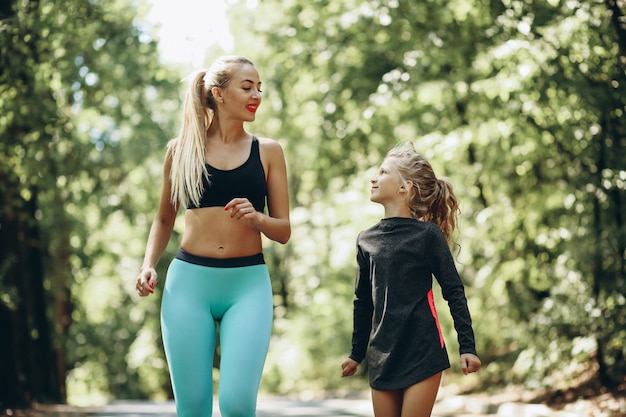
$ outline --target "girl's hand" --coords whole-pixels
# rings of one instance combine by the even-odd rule
[[[357,371],[359,363],[355,361],[352,359],[348,358],[343,362],[341,366],[342,368],[342,377],[346,377],[353,376]]]
[[[142,297],[144,297],[154,293],[154,288],[158,283],[157,278],[157,274],[154,268],[150,267],[145,267],[147,268],[143,268],[136,280],[136,289],[138,294]]]
[[[470,353],[466,353],[460,355],[461,362],[461,366],[464,374],[467,375],[471,373],[475,372],[479,370],[481,366],[481,362],[479,358],[475,355]]]

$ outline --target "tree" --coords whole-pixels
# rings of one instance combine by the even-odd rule
[[[296,206],[306,212],[298,218],[311,219],[320,211],[335,214],[341,200],[369,167],[379,164],[384,153],[397,141],[412,140],[443,174],[451,177],[463,204],[460,259],[476,323],[489,323],[496,313],[501,325],[494,329],[478,325],[479,348],[490,364],[491,381],[524,382],[531,387],[549,386],[563,388],[585,374],[595,373],[606,388],[623,382],[626,302],[624,298],[624,221],[625,101],[623,12],[617,2],[482,2],[470,0],[461,2],[334,2],[319,0],[306,3],[295,1],[261,2],[253,14],[240,11],[236,18],[257,29],[245,42],[262,37],[257,60],[270,78],[266,88],[280,119],[269,123],[288,144],[287,157],[298,162],[292,169]],[[336,226],[327,241],[317,240],[317,260],[334,270],[325,260],[337,251],[337,239],[346,235]],[[319,223],[303,220],[307,237],[314,237]],[[364,217],[341,217],[346,223],[360,223]],[[323,280],[311,292],[328,292]],[[569,364],[565,376],[560,372],[562,362]],[[513,362],[515,373],[505,372]],[[283,13],[269,13],[278,6]]]
[[[124,2],[40,1],[11,2],[10,9],[3,10],[0,35],[0,137],[0,202],[0,320],[4,339],[11,342],[0,345],[0,407],[23,406],[34,402],[64,402],[66,395],[66,375],[73,367],[90,356],[102,356],[105,346],[93,345],[89,351],[80,348],[87,338],[116,343],[121,339],[134,339],[127,334],[97,332],[88,322],[91,301],[79,298],[77,293],[93,274],[97,259],[116,257],[103,237],[97,238],[97,231],[114,216],[134,216],[137,207],[131,198],[133,192],[125,181],[140,159],[163,146],[171,120],[155,103],[175,99],[172,75],[159,67],[155,42],[135,25],[136,12],[132,4]],[[135,332],[138,328],[130,326],[125,332]]]

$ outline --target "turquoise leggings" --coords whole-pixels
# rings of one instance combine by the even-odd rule
[[[169,266],[162,300],[161,319],[162,335],[172,383],[178,417],[211,417],[213,406],[213,381],[212,376],[213,360],[216,343],[216,324],[219,323],[220,353],[219,404],[222,417],[255,417],[257,395],[270,340],[273,316],[273,306],[271,284],[268,271],[261,254],[243,258],[218,259],[197,257],[181,250]]]

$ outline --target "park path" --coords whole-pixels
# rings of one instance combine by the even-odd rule
[[[447,396],[438,400],[434,408],[432,417],[590,417],[589,410],[554,411],[543,405],[511,402],[495,402],[487,396]],[[260,396],[258,402],[257,417],[373,417],[370,398],[305,400],[282,397]],[[176,417],[174,402],[164,402],[160,403],[143,401],[117,401],[107,405],[96,407],[78,407],[60,406],[56,409],[39,410],[35,417]],[[216,400],[213,417],[221,417]]]
[[[324,417],[328,416],[341,417],[372,417],[370,400],[332,400],[308,401],[294,400],[276,397],[261,397],[258,402],[257,411],[257,417],[296,417]],[[131,401],[127,402],[116,402],[106,406],[94,408],[84,415],[87,417],[176,417],[175,408],[173,402],[159,403]],[[215,401],[213,417],[221,417],[218,405]]]
[[[442,396],[437,400],[431,417],[563,417],[622,416],[626,414],[598,414],[592,411],[588,404],[582,403],[575,404],[567,409],[555,411],[542,404],[528,404],[509,398],[485,395],[452,395]],[[369,395],[364,395],[357,398],[338,398],[306,400],[303,399],[260,395],[257,406],[257,417],[373,417],[371,401]],[[115,401],[108,405],[93,407],[75,407],[64,405],[41,406],[33,410],[34,413],[22,414],[14,414],[10,416],[41,417],[176,417],[176,409],[173,402],[125,401]],[[213,417],[221,417],[217,398],[214,402]],[[6,417],[0,413],[0,417]]]

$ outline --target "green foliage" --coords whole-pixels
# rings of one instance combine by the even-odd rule
[[[148,163],[160,163],[165,143],[171,135],[172,122],[169,112],[178,102],[175,76],[159,66],[156,43],[134,23],[137,18],[136,5],[123,1],[107,2],[63,1],[14,2],[14,13],[2,21],[0,49],[3,63],[0,78],[0,148],[2,176],[9,179],[3,183],[2,197],[7,203],[1,207],[3,223],[25,212],[24,207],[34,201],[38,208],[35,217],[19,220],[31,224],[42,233],[39,244],[46,264],[43,283],[48,292],[49,317],[54,318],[55,346],[71,385],[77,379],[98,380],[100,385],[90,385],[90,391],[119,397],[151,394],[137,371],[127,372],[127,355],[136,335],[144,324],[145,307],[136,307],[131,292],[138,262],[130,263],[123,238],[143,240],[151,219],[145,216],[155,206],[161,174]],[[3,303],[20,305],[25,300],[13,298],[11,289],[0,285]],[[147,190],[146,182],[155,184]]]
[[[229,12],[234,30],[237,51],[257,63],[264,85],[264,104],[253,127],[254,133],[276,138],[284,145],[289,171],[293,233],[289,245],[265,244],[275,292],[275,330],[262,388],[275,392],[366,389],[366,378],[340,379],[340,365],[350,350],[356,233],[377,221],[383,212],[368,200],[368,181],[389,147],[408,139],[430,160],[439,176],[449,176],[462,203],[457,256],[474,320],[479,352],[485,366],[479,377],[484,385],[524,382],[530,387],[565,387],[587,372],[598,372],[605,386],[623,381],[626,331],[624,202],[626,198],[625,29],[616,6],[611,10],[601,1],[404,2],[390,1],[271,1],[232,4]],[[165,142],[175,134],[180,104],[180,74],[159,64],[155,40],[140,25],[145,4],[123,1],[13,1],[11,11],[0,9],[0,233],[15,225],[39,231],[20,245],[39,248],[54,346],[67,373],[68,399],[74,403],[91,403],[114,398],[165,398],[171,394],[159,334],[157,296],[139,302],[132,289],[158,199]],[[0,248],[0,313],[20,309],[24,295],[10,274],[19,250]],[[453,365],[452,374],[458,373],[454,332],[443,299],[438,304]],[[162,280],[178,241],[175,235],[157,271]]]
[[[466,283],[480,351],[485,361],[485,382],[525,382],[531,387],[568,385],[585,371],[598,372],[606,386],[623,381],[624,332],[626,307],[624,293],[626,227],[623,216],[626,193],[624,100],[625,95],[623,11],[600,2],[446,2],[342,1],[287,2],[262,1],[252,13],[242,6],[233,13],[238,20],[245,15],[255,32],[239,36],[261,68],[274,113],[265,124],[273,127],[272,134],[285,140],[291,167],[295,221],[313,218],[341,204],[342,193],[361,181],[363,191],[368,178],[362,174],[380,162],[383,155],[396,141],[411,140],[433,164],[438,173],[452,178],[462,203],[459,266]],[[293,245],[316,249],[317,264],[309,266],[309,275],[326,268],[330,277],[347,266],[332,267],[328,261],[339,239],[346,248],[352,245],[364,217],[356,213],[340,238],[319,240],[307,227],[303,243],[295,232]],[[310,358],[301,363],[316,363],[326,340],[308,341]],[[344,328],[337,331],[346,350],[350,344]],[[322,282],[308,297],[329,291]],[[294,275],[294,286],[306,288],[305,283]],[[297,303],[294,309],[308,313],[306,304]],[[333,224],[332,215],[314,226]],[[364,191],[359,202],[362,211],[367,202]],[[585,368],[566,365],[580,362],[591,364]],[[345,327],[351,325],[344,309]],[[506,372],[515,361],[514,373]]]
[[[364,214],[362,193],[335,189],[333,203],[322,199],[313,204],[311,208],[297,207],[292,212],[293,235],[301,237],[291,245],[294,252],[290,254],[291,266],[289,279],[290,309],[277,309],[274,336],[263,381],[263,389],[274,392],[299,392],[327,390],[347,391],[368,389],[364,378],[343,380],[340,376],[342,363],[348,356],[350,347],[355,270],[352,266],[356,256],[353,235],[355,219]],[[375,217],[369,216],[355,223],[366,224]]]

